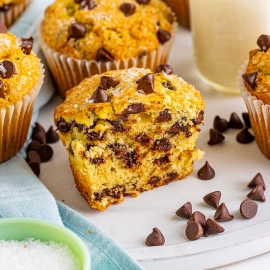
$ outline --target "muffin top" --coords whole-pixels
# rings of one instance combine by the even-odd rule
[[[56,0],[53,4],[46,9],[44,22],[42,22],[41,31],[42,37],[47,45],[54,50],[74,58],[101,61],[122,60],[140,56],[146,53],[157,49],[159,45],[167,42],[171,37],[172,23],[176,20],[170,8],[166,4],[159,0],[117,0],[113,1],[103,0]]]
[[[250,52],[248,66],[247,65],[246,73],[242,75],[243,79],[244,79],[244,83],[248,91],[259,100],[262,100],[266,104],[270,104],[270,36],[266,35],[262,35],[258,38],[257,43],[260,49],[255,49]]]
[[[24,0],[0,0],[0,8],[4,6],[5,5],[10,5],[20,3],[26,1]]]
[[[199,92],[192,86],[176,75],[172,74],[172,68],[168,65],[159,65],[154,73],[150,69],[134,68],[110,71],[84,79],[79,85],[66,92],[66,99],[63,104],[59,105],[55,112],[55,124],[60,129],[61,121],[72,123],[73,119],[76,123],[90,126],[94,125],[97,119],[109,119],[122,122],[128,117],[145,117],[154,123],[174,120],[179,122],[181,126],[193,125],[199,123],[203,120],[204,101]]]
[[[22,97],[30,92],[37,83],[40,77],[40,64],[37,56],[32,52],[33,38],[26,39],[17,37],[11,33],[7,32],[6,26],[0,23],[0,92],[0,108],[3,108],[8,105],[11,105],[18,101],[22,99]]]

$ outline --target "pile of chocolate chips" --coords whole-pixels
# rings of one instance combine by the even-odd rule
[[[215,145],[221,143],[225,138],[225,137],[222,133],[226,131],[226,130],[230,128],[235,129],[240,129],[240,130],[237,134],[236,139],[239,143],[246,144],[250,143],[254,140],[254,136],[248,131],[251,127],[250,121],[248,113],[244,112],[242,113],[242,117],[244,121],[244,125],[240,118],[235,112],[231,113],[229,121],[225,119],[218,116],[214,117],[213,128],[210,129],[210,139],[208,142],[209,145]]]
[[[28,164],[34,173],[38,176],[39,176],[40,172],[40,166],[41,162],[45,162],[50,160],[52,158],[53,154],[53,150],[51,146],[47,144],[49,144],[57,142],[59,140],[59,136],[55,131],[52,126],[49,128],[47,132],[45,130],[40,124],[36,122],[31,137],[32,140],[27,147],[27,155],[26,160]]]

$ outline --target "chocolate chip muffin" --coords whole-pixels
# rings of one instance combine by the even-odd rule
[[[23,38],[17,37],[7,31],[6,26],[0,22],[0,42],[1,46],[0,55],[0,107],[1,111],[0,126],[0,131],[1,135],[0,140],[0,163],[15,155],[21,148],[26,140],[35,101],[43,82],[43,71],[38,58],[32,51],[33,39],[31,38]]]
[[[39,37],[40,44],[48,63],[52,74],[57,84],[58,88],[63,97],[66,91],[79,83],[84,78],[110,70],[120,69],[134,67],[141,67],[153,69],[158,65],[167,61],[170,49],[176,33],[177,27],[176,19],[172,11],[166,4],[159,0],[130,0],[126,2],[125,0],[108,1],[94,0],[87,1],[73,0],[56,0],[53,4],[46,9],[44,22],[43,20]]]
[[[193,162],[201,158],[204,154],[201,149],[196,149],[196,140],[200,131],[199,126],[203,120],[204,110],[204,101],[200,94],[194,87],[175,75],[169,65],[159,65],[154,73],[150,69],[138,68],[110,71],[84,79],[80,84],[67,92],[65,101],[55,109],[54,118],[61,139],[67,150],[71,167],[77,187],[90,206],[95,209],[103,210],[113,203],[122,202],[124,196],[138,196],[141,192],[155,188],[186,177],[193,171]]]

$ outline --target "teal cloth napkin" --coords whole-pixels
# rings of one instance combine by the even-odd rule
[[[131,270],[139,270],[143,269],[119,244],[104,232],[88,220],[75,211],[61,203],[55,200],[53,196],[50,192],[35,175],[31,170],[23,157],[25,154],[25,147],[17,155],[0,165],[0,218],[22,217],[29,218],[35,218],[49,221],[64,226],[74,232],[84,241],[88,248],[91,259],[91,269],[96,270],[112,270],[116,269]],[[53,0],[45,1],[33,0],[31,4],[20,18],[8,31],[22,37],[36,37],[36,31],[45,9]],[[47,103],[51,99],[55,92],[53,83],[47,71],[45,80],[36,102],[31,124],[32,128],[37,118],[39,109]],[[43,56],[37,45],[34,49],[45,65],[45,69],[47,69]],[[32,133],[30,129],[29,136]]]

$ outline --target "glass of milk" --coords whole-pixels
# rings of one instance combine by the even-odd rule
[[[237,73],[244,61],[249,59],[249,51],[259,47],[256,44],[258,37],[262,34],[266,34],[270,35],[270,0],[190,0],[191,24],[194,58],[203,82],[213,89],[219,91],[229,93],[240,93],[237,87],[236,79]]]

